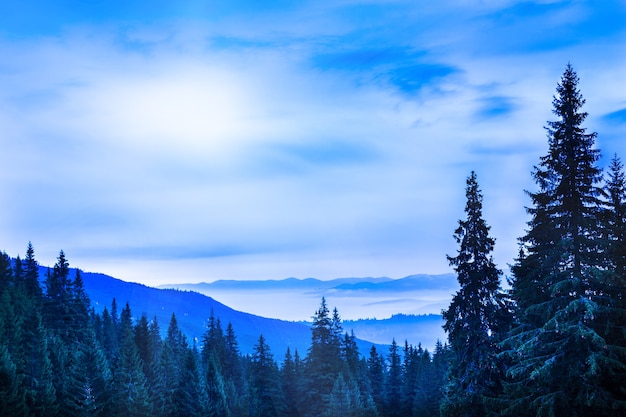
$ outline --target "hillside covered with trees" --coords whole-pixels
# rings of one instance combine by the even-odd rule
[[[133,321],[130,305],[118,306],[115,300],[101,313],[95,313],[85,292],[80,272],[70,277],[68,260],[62,250],[52,271],[40,278],[33,248],[29,243],[25,258],[13,261],[5,252],[0,257],[0,414],[10,416],[376,416],[588,416],[626,416],[626,181],[623,165],[616,155],[605,174],[598,166],[600,152],[595,146],[596,133],[588,133],[582,125],[586,117],[576,72],[568,65],[557,87],[553,102],[554,121],[547,122],[548,150],[531,172],[538,189],[528,192],[531,202],[527,210],[530,220],[512,268],[509,291],[501,288],[502,273],[491,257],[496,242],[484,217],[482,195],[475,172],[467,178],[465,215],[454,232],[459,251],[448,259],[461,286],[443,315],[449,344],[438,344],[432,354],[421,347],[392,342],[388,352],[358,352],[354,334],[344,332],[338,309],[331,312],[323,298],[313,320],[310,345],[306,352],[273,352],[261,334],[252,354],[241,355],[234,327],[211,315],[201,340],[186,340],[173,314],[163,338],[158,321],[145,316]]]
[[[225,327],[218,317],[210,316],[202,340],[189,342],[178,327],[176,316],[172,315],[163,339],[157,318],[142,317],[134,322],[130,305],[118,306],[115,299],[102,313],[96,313],[85,293],[79,269],[72,277],[66,255],[61,251],[53,270],[43,279],[44,289],[39,284],[38,268],[33,247],[29,245],[24,260],[13,261],[4,252],[0,258],[0,408],[2,415],[13,416],[269,416],[326,415],[347,416],[406,415],[423,408],[427,415],[438,407],[438,385],[431,382],[443,379],[448,349],[439,344],[433,355],[419,346],[398,346],[394,340],[389,352],[378,352],[374,346],[364,357],[358,350],[354,334],[344,333],[337,308],[331,312],[323,298],[311,328],[311,345],[307,352],[281,352],[278,360],[261,334],[251,356],[240,353],[235,330],[229,322]],[[417,403],[413,400],[418,390],[426,400]]]

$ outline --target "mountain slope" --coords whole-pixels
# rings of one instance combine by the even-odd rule
[[[156,317],[162,332],[166,332],[172,313],[176,314],[179,327],[190,340],[196,339],[201,342],[206,323],[211,314],[220,319],[224,331],[229,321],[233,326],[242,353],[250,353],[262,333],[275,355],[280,358],[287,347],[305,353],[310,341],[310,331],[307,325],[261,317],[237,311],[220,303],[209,297],[195,292],[153,288],[139,284],[122,281],[103,274],[91,273],[82,273],[85,289],[96,311],[101,313],[105,306],[110,310],[113,297],[117,302],[120,311],[127,302],[135,319],[145,313],[149,320]]]
[[[306,324],[262,317],[235,310],[205,295],[195,292],[170,289],[157,289],[140,284],[127,282],[99,273],[81,272],[85,290],[96,312],[101,313],[105,307],[111,312],[112,299],[116,299],[118,314],[127,302],[130,307],[133,318],[139,319],[144,313],[150,321],[155,317],[164,337],[173,312],[176,316],[179,328],[191,341],[196,340],[201,344],[207,321],[211,314],[220,319],[224,332],[228,323],[232,324],[242,354],[251,354],[262,333],[277,360],[281,360],[288,347],[294,353],[296,349],[302,356],[306,355],[311,339],[310,326]],[[357,344],[362,355],[366,355],[373,344],[358,338]],[[43,281],[49,268],[40,267],[40,276]],[[383,352],[386,348],[384,344],[376,344]],[[71,278],[76,273],[74,268],[70,273]],[[274,302],[268,298],[267,303]]]

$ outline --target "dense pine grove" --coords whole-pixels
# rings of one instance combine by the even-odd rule
[[[0,252],[0,415],[7,416],[378,416],[618,416],[626,415],[626,179],[620,158],[614,156],[605,176],[597,164],[601,154],[595,146],[596,133],[586,133],[584,103],[574,69],[568,65],[557,87],[552,106],[556,119],[547,123],[548,152],[531,172],[538,190],[527,192],[530,198],[528,229],[520,239],[520,250],[506,291],[501,288],[502,273],[490,256],[496,244],[482,215],[482,195],[475,172],[467,178],[465,215],[453,235],[460,248],[455,256],[447,256],[461,287],[443,313],[449,344],[438,343],[432,353],[420,347],[392,340],[388,351],[358,352],[354,334],[344,332],[338,309],[330,311],[324,299],[313,317],[310,348],[305,352],[273,352],[261,334],[251,356],[240,353],[234,328],[211,314],[202,340],[186,340],[173,314],[164,333],[155,318],[134,316],[130,305],[118,305],[115,299],[100,313],[95,313],[84,290],[80,272],[72,274],[63,250],[46,276],[40,277],[33,247],[29,243],[24,260]]]

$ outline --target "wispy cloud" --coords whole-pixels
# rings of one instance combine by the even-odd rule
[[[589,128],[598,130],[605,155],[626,154],[623,141],[616,140],[624,131],[622,80],[625,66],[624,2],[490,1],[478,2],[452,1],[421,4],[401,0],[390,2],[187,2],[185,7],[161,1],[146,8],[132,1],[105,10],[86,3],[5,3],[0,12],[0,55],[11,58],[0,62],[0,140],[6,160],[0,169],[0,191],[7,202],[0,215],[0,229],[6,240],[3,250],[21,254],[30,239],[44,263],[51,263],[61,247],[76,265],[148,282],[294,276],[407,275],[419,272],[448,272],[445,256],[456,249],[451,235],[463,211],[465,176],[476,169],[485,195],[485,215],[497,240],[496,258],[502,268],[513,259],[526,218],[524,189],[532,188],[529,172],[546,148],[543,126],[551,117],[551,95],[564,67],[570,60],[581,75],[582,93],[588,98]],[[33,13],[33,4],[47,13]]]

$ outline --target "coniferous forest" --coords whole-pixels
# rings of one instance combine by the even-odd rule
[[[448,341],[436,345],[434,352],[392,340],[388,351],[358,352],[354,334],[344,332],[338,309],[331,311],[323,298],[313,317],[310,346],[306,352],[273,352],[261,334],[251,356],[240,354],[235,328],[210,315],[202,340],[186,340],[173,314],[168,324],[145,316],[133,320],[132,305],[118,305],[114,298],[101,314],[94,311],[85,292],[79,271],[70,275],[69,262],[62,250],[53,268],[41,278],[33,247],[29,243],[24,259],[0,255],[0,416],[490,416],[626,416],[626,179],[620,158],[615,155],[605,173],[599,167],[600,152],[595,145],[596,133],[588,133],[583,126],[586,116],[577,74],[569,64],[559,81],[553,100],[554,121],[547,122],[548,151],[530,172],[537,188],[526,192],[529,198],[527,230],[519,239],[519,251],[505,290],[502,285],[503,273],[492,259],[495,240],[483,215],[482,194],[474,171],[467,177],[465,215],[454,232],[459,251],[447,259],[457,275],[460,288],[443,314]]]

